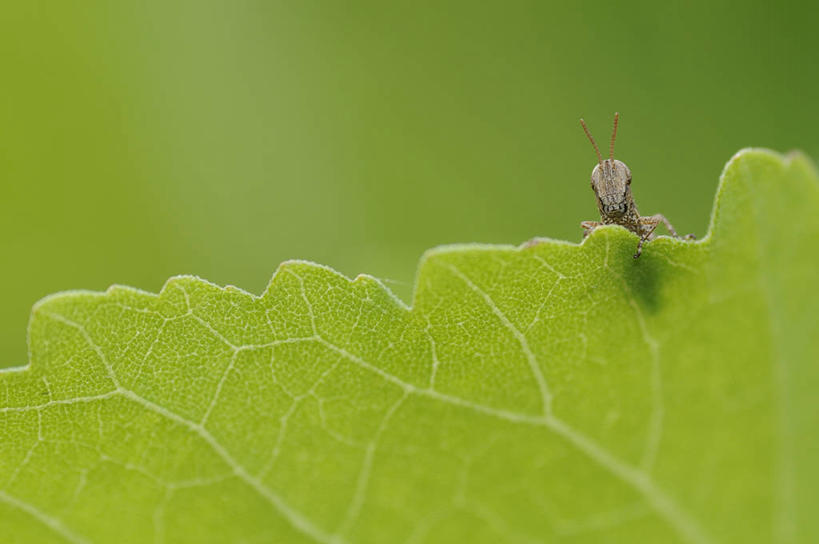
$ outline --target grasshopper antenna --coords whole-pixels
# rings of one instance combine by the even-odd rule
[[[580,122],[585,133],[593,146],[597,156],[599,165],[600,165],[602,169],[602,160],[600,152],[598,147],[587,126],[584,120],[581,117]]]
[[[610,155],[609,160],[613,160],[615,142],[618,125],[619,119],[619,112],[616,112],[614,116],[614,121],[613,130],[610,143]]]

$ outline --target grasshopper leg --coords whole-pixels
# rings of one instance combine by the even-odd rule
[[[580,223],[583,230],[583,237],[584,239],[596,228],[602,225],[603,223],[596,221],[584,221]]]

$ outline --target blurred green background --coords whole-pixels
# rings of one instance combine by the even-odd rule
[[[607,141],[614,110],[622,115],[616,154],[633,170],[635,195],[643,213],[664,212],[681,232],[705,233],[719,172],[732,153],[745,146],[797,149],[819,156],[819,36],[815,3],[732,2],[594,2],[163,2],[3,2],[0,11],[0,185],[0,241],[3,298],[0,307],[0,367],[26,362],[25,330],[31,305],[46,294],[66,289],[102,289],[119,282],[156,292],[170,275],[191,274],[260,293],[280,261],[298,257],[330,265],[349,275],[365,272],[384,278],[407,301],[418,258],[427,247],[456,242],[519,243],[536,235],[580,240],[579,221],[597,217],[588,178],[596,159],[577,121],[583,114],[599,141]]]

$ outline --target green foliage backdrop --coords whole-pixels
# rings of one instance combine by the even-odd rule
[[[0,10],[0,51],[4,64],[0,121],[0,249],[5,302],[0,307],[0,366],[25,363],[25,328],[32,303],[48,293],[73,288],[102,289],[115,282],[157,291],[168,276],[190,273],[259,293],[280,261],[299,257],[331,265],[351,276],[363,271],[405,283],[389,284],[406,300],[419,255],[429,246],[457,242],[516,243],[536,235],[579,239],[578,221],[596,216],[587,178],[595,161],[576,121],[583,114],[599,139],[606,140],[613,111],[623,113],[618,154],[633,169],[635,194],[643,212],[665,212],[681,231],[704,234],[719,171],[736,149],[751,145],[786,150],[799,147],[816,158],[819,148],[814,121],[819,115],[817,7],[813,3],[725,2],[677,3],[419,2],[154,2],[8,2]]]

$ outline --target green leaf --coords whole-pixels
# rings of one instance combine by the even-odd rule
[[[745,150],[726,165],[708,237],[694,244],[661,237],[647,245],[640,260],[632,259],[637,237],[618,227],[599,228],[581,245],[550,241],[528,248],[474,245],[433,249],[421,261],[412,308],[406,307],[376,279],[362,275],[352,281],[327,268],[304,262],[283,263],[261,297],[187,276],[171,279],[158,295],[115,286],[104,293],[63,293],[36,304],[30,324],[30,367],[0,373],[0,530],[3,542],[798,542],[819,541],[819,432],[819,295],[816,286],[819,245],[819,180],[807,158]]]

